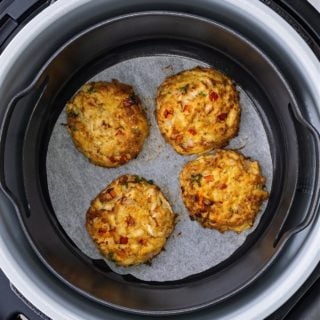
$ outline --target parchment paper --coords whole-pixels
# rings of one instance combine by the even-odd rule
[[[65,109],[61,114],[56,123],[49,143],[46,162],[49,193],[58,220],[64,229],[80,250],[93,259],[103,259],[85,229],[85,216],[91,201],[97,194],[117,177],[123,174],[136,174],[152,180],[158,185],[169,200],[175,212],[179,217],[175,230],[165,246],[165,250],[152,260],[151,266],[145,265],[126,268],[115,266],[111,261],[105,260],[113,271],[122,274],[129,273],[140,279],[148,281],[162,281],[177,280],[206,270],[218,264],[227,258],[242,245],[248,234],[255,229],[266,206],[265,202],[251,230],[238,234],[229,231],[222,234],[215,230],[202,228],[198,223],[190,220],[181,198],[178,176],[185,162],[195,158],[195,156],[179,156],[170,145],[165,142],[159,131],[154,115],[156,89],[167,76],[197,66],[208,66],[199,61],[178,56],[159,56],[136,58],[122,62],[105,70],[89,81],[93,81],[117,79],[122,82],[132,85],[141,99],[146,111],[150,127],[150,135],[145,142],[144,147],[138,158],[121,167],[113,169],[100,168],[91,164],[74,146],[67,130],[62,124],[66,123]],[[236,86],[240,93],[240,99],[242,110],[239,136],[232,140],[227,148],[240,148],[243,154],[259,161],[263,173],[267,178],[267,188],[270,192],[272,180],[272,162],[266,133],[253,103],[241,87]]]

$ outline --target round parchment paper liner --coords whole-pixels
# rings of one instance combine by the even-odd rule
[[[136,174],[148,179],[152,179],[160,188],[172,205],[174,212],[178,214],[178,222],[163,251],[153,259],[151,265],[143,265],[125,268],[117,266],[112,262],[105,260],[112,270],[120,274],[131,274],[140,279],[148,281],[163,281],[178,280],[206,270],[218,264],[227,258],[243,244],[248,234],[254,231],[266,207],[266,201],[263,205],[252,228],[240,234],[232,232],[221,233],[215,230],[202,228],[197,222],[191,221],[181,198],[178,176],[184,164],[196,156],[179,156],[170,145],[165,142],[159,131],[154,115],[156,90],[163,80],[170,75],[197,66],[207,66],[203,62],[179,56],[170,56],[161,55],[130,59],[104,70],[89,81],[110,81],[114,79],[130,84],[141,99],[147,114],[150,127],[150,135],[146,140],[142,151],[136,159],[118,168],[108,169],[92,165],[74,146],[70,136],[65,127],[66,119],[65,110],[63,110],[56,123],[49,143],[46,162],[48,187],[52,205],[58,220],[66,232],[83,253],[94,259],[101,259],[102,257],[85,229],[85,217],[91,201],[97,194],[117,177],[124,174]],[[227,148],[235,149],[240,148],[243,154],[259,161],[263,175],[267,177],[266,187],[270,191],[272,181],[272,161],[266,133],[253,102],[242,88],[237,86],[239,92],[242,111],[239,135],[231,141]]]

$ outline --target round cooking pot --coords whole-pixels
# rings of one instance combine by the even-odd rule
[[[259,2],[243,1],[199,1],[193,4],[180,1],[137,1],[130,3],[119,1],[64,1],[60,0],[31,21],[10,44],[0,58],[1,134],[0,147],[1,165],[1,233],[0,244],[4,258],[0,263],[3,270],[22,293],[48,315],[56,319],[96,319],[129,317],[122,312],[153,316],[168,315],[184,318],[193,317],[194,313],[178,316],[182,313],[197,311],[197,318],[256,319],[266,316],[286,300],[304,282],[320,259],[317,245],[319,238],[319,134],[320,89],[317,85],[320,74],[318,61],[300,37],[280,18]],[[247,92],[255,102],[267,132],[272,156],[274,178],[268,206],[259,226],[240,249],[225,262],[206,272],[177,282],[149,283],[113,273],[100,261],[93,261],[82,254],[63,231],[55,217],[46,184],[45,160],[48,143],[53,126],[66,101],[82,83],[107,66],[134,57],[155,54],[171,54],[194,58],[209,63],[215,58]],[[132,319],[140,316],[129,315]]]

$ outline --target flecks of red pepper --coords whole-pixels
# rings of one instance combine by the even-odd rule
[[[116,254],[117,254],[118,257],[122,258],[126,257],[127,254],[126,254],[125,250],[120,249],[122,250],[117,250]]]
[[[103,228],[100,228],[99,227],[98,232],[100,235],[105,234],[107,230]]]
[[[203,207],[203,201],[204,199],[202,195],[199,195],[199,198],[198,203],[199,207]]]
[[[216,92],[212,91],[211,91],[209,95],[210,100],[212,101],[216,101],[219,97],[219,96]]]
[[[128,237],[126,237],[120,236],[120,244],[127,244],[128,242]]]
[[[228,114],[226,113],[220,113],[222,114],[218,115],[218,119],[221,121],[224,121],[227,117]]]
[[[183,112],[190,112],[190,106],[186,104],[186,105],[183,106]]]
[[[121,155],[120,159],[120,163],[124,163],[128,161],[129,160],[127,156],[125,155]]]
[[[208,176],[204,176],[204,178],[207,182],[212,181],[213,181],[213,176],[211,175],[206,175]]]
[[[126,222],[128,226],[134,226],[135,224],[135,219],[130,215],[126,218]]]
[[[108,190],[109,195],[113,198],[117,197],[116,196],[116,193],[112,188],[109,192]]]
[[[219,189],[224,189],[228,186],[224,183],[223,183],[219,185]]]
[[[180,131],[174,126],[173,125],[172,134],[175,135],[179,134]]]
[[[175,139],[177,142],[181,142],[183,139],[183,134],[178,134],[175,138]]]
[[[174,111],[166,109],[164,112],[164,117],[167,118],[174,113],[172,112]]]
[[[117,162],[117,160],[114,156],[110,156],[112,157],[109,157],[109,160],[113,163]]]
[[[195,135],[197,132],[195,128],[194,128],[187,129],[189,130],[187,131],[193,135]]]

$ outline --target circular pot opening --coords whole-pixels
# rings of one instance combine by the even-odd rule
[[[296,103],[285,78],[268,57],[253,44],[225,26],[196,16],[171,12],[145,12],[118,17],[85,30],[70,40],[50,58],[33,83],[12,106],[11,120],[7,122],[6,138],[15,149],[10,151],[7,143],[5,149],[6,182],[19,205],[22,220],[31,243],[41,259],[55,275],[78,291],[92,299],[121,310],[147,314],[167,314],[191,311],[225,300],[250,284],[270,265],[282,247],[275,245],[276,240],[280,238],[284,223],[295,225],[301,218],[296,215],[302,207],[306,215],[312,208],[315,192],[305,192],[305,188],[313,188],[317,168],[314,157],[318,147],[312,140],[305,124],[298,121],[301,115],[290,108],[297,110]],[[174,55],[198,60],[217,67],[235,80],[252,100],[266,131],[273,165],[273,178],[269,202],[256,230],[247,238],[244,244],[227,259],[218,265],[206,271],[178,281],[160,282],[148,282],[139,280],[129,275],[120,275],[112,272],[102,260],[93,260],[84,255],[74,244],[60,225],[53,210],[47,185],[46,160],[48,144],[54,125],[66,102],[83,83],[102,70],[123,61],[137,57],[149,57],[156,55]]]

